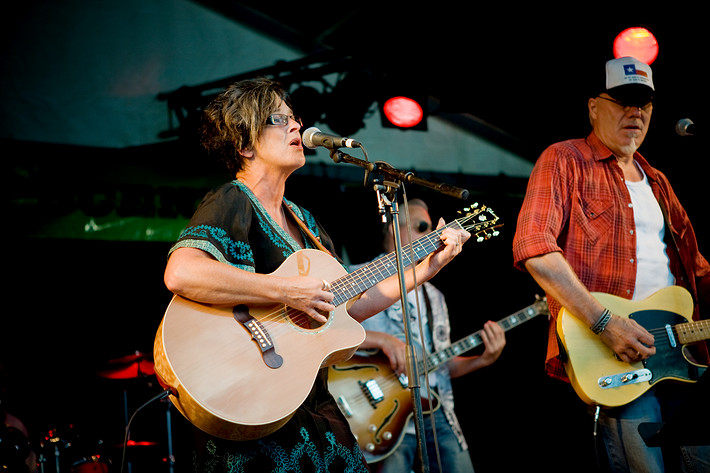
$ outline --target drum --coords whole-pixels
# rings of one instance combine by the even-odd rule
[[[110,464],[98,455],[95,455],[83,458],[73,463],[70,472],[73,473],[108,473]]]
[[[36,458],[34,452],[31,448],[29,440],[25,436],[23,432],[18,429],[6,425],[0,421],[0,471],[21,472],[28,472],[32,473],[36,472]]]

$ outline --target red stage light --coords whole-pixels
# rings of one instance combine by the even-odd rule
[[[397,96],[388,99],[383,106],[383,111],[387,119],[396,126],[406,128],[410,128],[416,126],[422,121],[424,114],[422,107],[417,101],[407,97],[401,96]]]
[[[632,27],[624,30],[615,38],[613,46],[613,53],[616,58],[620,57],[631,56],[649,65],[654,62],[657,57],[659,49],[657,41],[655,37],[648,29],[640,27]]]

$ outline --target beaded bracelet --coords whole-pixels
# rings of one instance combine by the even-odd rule
[[[593,324],[590,328],[594,334],[599,335],[604,331],[607,325],[611,318],[611,312],[605,308],[601,315],[595,324]]]

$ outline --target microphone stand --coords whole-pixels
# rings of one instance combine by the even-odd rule
[[[377,195],[379,212],[382,216],[382,222],[386,223],[386,211],[390,214],[390,223],[393,231],[396,261],[399,283],[402,312],[407,358],[407,373],[408,385],[412,399],[417,445],[417,449],[423,473],[429,473],[428,453],[424,439],[424,425],[417,357],[411,338],[410,318],[408,309],[402,248],[398,220],[399,210],[397,202],[397,193],[403,181],[410,182],[434,189],[446,194],[464,199],[468,198],[468,191],[444,184],[435,183],[414,177],[410,171],[406,173],[396,169],[384,162],[371,162],[350,156],[337,149],[332,149],[329,154],[335,163],[344,162],[358,165],[366,169],[364,183],[366,187],[371,174],[375,174],[372,180],[374,189]],[[413,269],[416,262],[410,261]]]

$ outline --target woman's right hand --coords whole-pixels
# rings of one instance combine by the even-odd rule
[[[283,277],[282,294],[280,299],[283,303],[292,308],[301,311],[316,321],[324,324],[327,320],[326,314],[335,310],[335,306],[332,303],[334,296],[327,281],[307,276]]]

